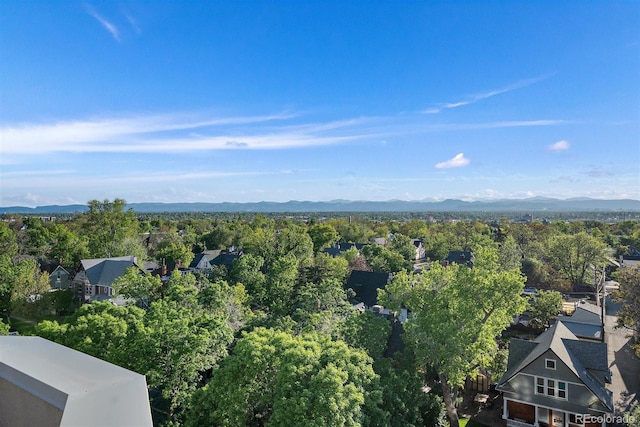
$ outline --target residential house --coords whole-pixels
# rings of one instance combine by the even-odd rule
[[[473,267],[475,261],[475,257],[473,256],[472,252],[468,251],[450,251],[447,257],[444,261],[444,265],[450,265],[454,263],[467,265],[469,267]]]
[[[119,277],[123,275],[127,269],[133,266],[138,267],[135,257],[131,256],[123,256],[125,257],[103,258],[82,260],[80,268],[73,279],[73,283],[78,293],[80,300],[84,302],[89,302],[110,299],[114,294],[112,286],[113,282]]]
[[[415,248],[415,255],[414,259],[416,260],[420,260],[425,258],[426,256],[425,248],[421,239],[412,239],[412,243],[414,244]]]
[[[68,289],[73,287],[71,281],[70,274],[62,265],[60,261],[48,261],[40,260],[40,267],[42,272],[47,272],[49,275],[49,281],[51,289]]]
[[[153,276],[160,276],[160,278],[163,283],[169,280],[174,270],[178,270],[183,276],[195,270],[184,267],[180,262],[177,263],[172,263],[168,264],[166,263],[159,267],[158,267],[149,273]]]
[[[365,310],[370,310],[375,313],[385,315],[391,315],[388,309],[378,305],[377,299],[379,289],[385,289],[391,277],[390,273],[380,272],[376,272],[353,270],[348,279],[345,289],[353,291],[354,295],[350,297],[350,301],[356,309]],[[403,307],[398,315],[398,319],[403,323],[407,320],[408,312]]]
[[[367,245],[367,243],[344,243],[338,242],[332,247],[323,249],[323,253],[324,252],[330,255],[335,258],[352,248],[355,248],[358,252],[359,255],[363,247]]]
[[[19,426],[65,427],[70,426],[153,426],[146,381],[144,376],[80,352],[39,337],[0,336],[0,412],[0,427]]]
[[[243,254],[234,250],[229,251],[225,250],[207,250],[197,254],[189,266],[189,270],[197,272],[204,272],[209,270],[214,266],[224,266],[230,269],[234,261],[240,257]]]
[[[384,246],[383,247],[387,245],[387,238],[382,237],[378,237],[373,239],[373,243],[374,243],[380,246]]]
[[[202,252],[197,254],[189,265],[189,269],[196,271],[206,271],[210,269],[211,265],[206,255]]]
[[[640,255],[621,255],[620,258],[620,267],[625,268],[631,268],[640,267]]]
[[[527,427],[531,426],[550,427],[605,427],[606,417],[613,412],[612,392],[606,388],[610,378],[610,372],[608,366],[606,343],[580,340],[562,321],[558,321],[533,341],[511,338],[507,369],[495,388],[503,394],[503,427]]]
[[[235,252],[232,253],[224,252],[221,253],[210,261],[211,266],[224,266],[231,269],[233,262],[237,259],[243,254]]]
[[[600,342],[604,342],[604,329],[601,312],[602,308],[582,300],[576,307],[571,316],[561,316],[559,318],[570,331],[580,339],[585,340],[591,340]]]

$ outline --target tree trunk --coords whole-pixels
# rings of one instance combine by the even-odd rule
[[[452,389],[443,375],[439,374],[439,378],[442,385],[443,393],[443,398],[447,412],[450,422],[451,427],[459,427],[459,420],[457,412],[454,401],[455,397]]]

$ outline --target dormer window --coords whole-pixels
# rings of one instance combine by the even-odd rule
[[[545,359],[545,367],[548,369],[555,370],[556,368],[556,361],[553,359]]]

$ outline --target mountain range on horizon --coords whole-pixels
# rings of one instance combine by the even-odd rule
[[[440,201],[408,201],[404,200],[370,201],[360,200],[304,201],[272,202],[267,201],[242,203],[238,202],[200,203],[129,203],[126,208],[141,213],[211,212],[265,212],[283,213],[290,212],[456,212],[535,212],[640,211],[640,200],[626,199],[605,200],[601,199],[581,198],[559,199],[543,197],[534,197],[525,199],[510,199],[467,201],[456,199],[448,199]],[[71,205],[56,205],[38,206],[34,208],[21,206],[0,207],[0,214],[70,214],[88,211],[87,205],[73,204]]]

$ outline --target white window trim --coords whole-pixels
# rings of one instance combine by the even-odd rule
[[[565,381],[561,381],[551,378],[547,378],[543,377],[535,376],[534,383],[534,394],[552,398],[565,401],[568,400],[568,383]],[[560,398],[558,395],[560,390],[559,387],[559,383],[564,383],[564,388],[565,396]],[[543,393],[538,392],[538,379],[541,379],[543,382]],[[554,383],[552,388],[554,391],[553,395],[548,394],[549,384],[552,380]]]
[[[557,364],[555,359],[553,359],[545,358],[545,368],[548,369],[552,370],[556,370],[556,366]],[[552,362],[553,363],[553,367],[549,367],[548,364],[548,362]]]

